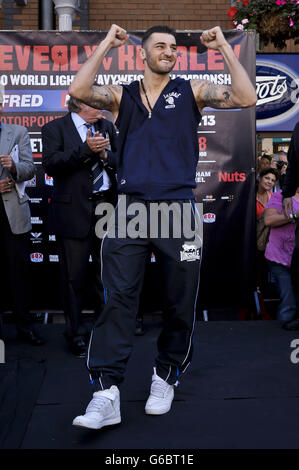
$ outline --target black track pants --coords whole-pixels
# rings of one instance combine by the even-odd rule
[[[155,362],[158,375],[170,384],[175,384],[190,362],[192,354],[194,329],[202,245],[202,237],[198,230],[193,240],[186,240],[183,233],[180,238],[151,237],[148,230],[147,237],[134,239],[129,237],[104,238],[102,244],[103,268],[102,277],[107,303],[92,332],[87,359],[87,367],[97,389],[104,389],[120,383],[123,379],[126,364],[132,349],[136,315],[138,311],[140,290],[142,286],[146,261],[151,252],[155,253],[162,271],[164,299],[164,327],[158,339],[158,354]],[[190,207],[191,221],[194,227],[195,216],[194,201],[176,201],[178,210],[185,204]],[[150,224],[149,211],[150,202],[143,202]],[[120,226],[117,217],[118,206],[115,215],[117,232]],[[176,218],[176,223],[183,223],[183,218]],[[133,217],[126,216],[126,225]],[[133,198],[128,198],[127,204],[131,203]],[[172,202],[166,201],[167,207]],[[170,218],[170,225],[175,221]]]

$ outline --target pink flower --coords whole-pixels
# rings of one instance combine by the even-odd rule
[[[244,30],[244,26],[242,24],[238,24],[236,28],[238,30]]]
[[[243,25],[249,22],[250,21],[246,18],[241,21],[241,22]]]
[[[291,18],[289,24],[291,27],[294,26],[294,22]]]

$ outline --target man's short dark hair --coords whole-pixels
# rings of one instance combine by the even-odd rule
[[[267,159],[271,164],[272,160],[272,155],[266,154],[265,153],[259,158],[264,159],[262,158]]]
[[[71,96],[70,95],[68,102],[67,101],[68,110],[69,112],[73,112],[78,113],[81,109],[81,104],[83,103],[82,101]]]
[[[155,25],[150,28],[143,34],[142,41],[142,45],[143,49],[146,42],[153,33],[163,33],[173,35],[176,39],[176,31],[168,26],[166,25]]]

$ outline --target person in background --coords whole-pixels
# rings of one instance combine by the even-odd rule
[[[290,145],[287,156],[288,160],[288,165],[282,189],[283,203],[284,214],[288,218],[295,217],[296,223],[295,242],[295,246],[292,257],[291,264],[291,277],[293,289],[297,295],[299,292],[299,235],[298,220],[293,209],[293,200],[292,196],[295,194],[297,186],[299,188],[299,121],[298,121],[293,131]],[[287,324],[288,329],[299,329],[299,318],[297,318]]]
[[[291,280],[291,270],[290,270],[292,254],[295,246],[295,220],[299,215],[299,188],[297,188],[295,195],[292,199],[294,212],[287,218],[283,211],[281,192],[275,193],[267,205],[264,214],[264,219],[265,225],[271,227],[269,239],[265,252],[265,257],[268,261],[270,272],[276,284],[280,297],[280,301],[277,312],[277,319],[283,322],[282,325],[284,329],[292,329],[293,319],[298,315],[299,309],[299,294],[293,291]]]
[[[51,121],[42,128],[43,154],[42,160],[43,166],[48,175],[53,176],[54,182],[53,194],[50,202],[48,226],[49,232],[56,235],[59,251],[60,281],[61,293],[66,322],[66,329],[65,336],[69,344],[71,353],[79,357],[84,357],[90,330],[83,320],[82,313],[83,301],[87,286],[87,274],[90,255],[92,256],[92,290],[93,298],[91,302],[98,318],[105,303],[101,278],[101,240],[95,235],[95,226],[100,217],[95,214],[96,207],[100,202],[115,204],[116,200],[116,186],[115,169],[102,161],[103,154],[107,155],[106,148],[116,151],[116,131],[112,122],[103,118],[100,110],[91,107],[71,97],[68,102],[69,113],[61,118]]]
[[[287,154],[285,152],[281,151],[274,155],[274,157],[271,166],[277,171],[278,175],[278,179],[273,189],[273,192],[281,191],[285,177],[288,164]]]
[[[32,345],[41,345],[45,342],[37,333],[34,328],[29,309],[31,300],[30,263],[30,244],[29,233],[32,228],[29,202],[29,198],[25,191],[25,182],[33,178],[35,171],[28,132],[25,127],[1,122],[0,127],[0,245],[2,253],[1,264],[2,275],[9,277],[10,289],[10,296],[13,314],[15,315],[17,332],[20,339]],[[2,113],[3,97],[1,93],[0,98],[0,117]],[[2,292],[1,301],[5,297]]]
[[[263,170],[259,173],[257,185],[256,198],[256,213],[257,219],[261,215],[273,194],[272,190],[278,178],[278,175],[276,170],[270,167]]]
[[[272,155],[264,153],[259,157],[258,156],[257,165],[257,176],[262,171],[269,168],[271,165],[272,159]]]
[[[278,178],[277,171],[270,167],[261,171],[258,177],[256,195],[256,207],[257,229],[264,226],[263,215],[266,205],[273,195],[272,190]],[[264,257],[265,243],[263,242],[261,248],[259,238],[259,230],[257,236],[256,264],[257,274],[257,281],[258,291],[263,299],[267,288],[268,280],[268,267]]]

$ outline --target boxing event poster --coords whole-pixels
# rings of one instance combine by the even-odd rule
[[[201,269],[201,280],[198,299],[198,310],[219,307],[244,306],[255,287],[255,109],[220,110],[205,108],[198,130],[199,153],[196,175],[197,186],[195,191],[196,201],[203,204],[203,253]],[[60,309],[58,274],[59,260],[56,247],[55,236],[47,231],[47,212],[53,186],[53,179],[44,172],[41,163],[42,151],[41,128],[49,121],[63,116],[67,111],[67,90],[80,66],[85,62],[105,36],[104,32],[16,31],[0,32],[0,82],[4,88],[3,122],[22,125],[28,127],[37,174],[27,185],[27,191],[31,201],[32,228],[31,235],[31,265],[34,282],[34,309]],[[203,79],[215,84],[231,84],[231,78],[220,52],[205,49],[200,40],[201,32],[178,32],[178,60],[170,76],[188,79]],[[142,78],[144,66],[139,56],[141,32],[132,32],[128,44],[110,51],[105,58],[96,78],[98,85],[112,85],[127,84],[134,80]],[[255,84],[255,36],[253,32],[229,31],[225,35],[236,55]],[[145,308],[159,309],[162,292],[157,280],[158,263],[150,263],[151,274],[145,284]]]

